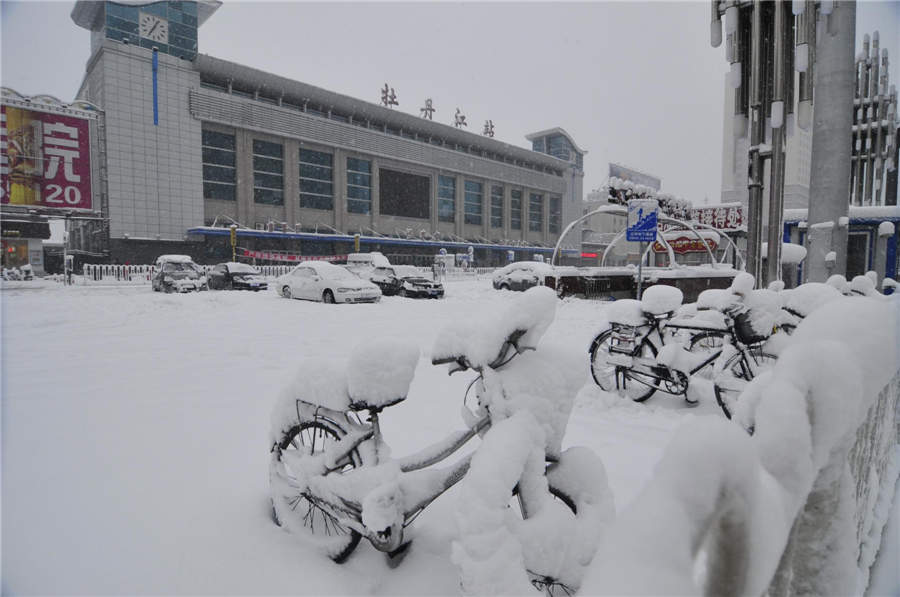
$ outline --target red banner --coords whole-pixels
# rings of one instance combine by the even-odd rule
[[[246,257],[266,260],[270,261],[293,262],[295,263],[305,261],[345,261],[348,255],[314,256],[303,256],[303,255],[269,251],[255,251],[244,249],[242,252],[242,256]]]
[[[0,145],[2,149],[0,161],[0,203],[4,204],[75,210],[92,210],[91,179],[91,160],[89,120],[73,116],[29,110],[3,104],[0,108]]]
[[[683,236],[673,239],[667,239],[667,241],[675,253],[682,254],[693,252],[705,252],[706,248],[703,242],[696,237]],[[661,253],[667,252],[666,248],[659,241],[655,241],[652,246],[654,252]],[[717,247],[717,243],[711,239],[705,239],[711,251],[715,251]]]

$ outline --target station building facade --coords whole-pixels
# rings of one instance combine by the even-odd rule
[[[115,261],[146,262],[162,252],[185,252],[206,263],[226,258],[231,252],[227,226],[238,224],[238,245],[249,249],[309,255],[345,254],[358,234],[364,250],[380,250],[388,254],[432,255],[440,250],[474,253],[476,263],[490,265],[551,253],[560,233],[581,211],[584,152],[564,129],[552,128],[528,135],[532,150],[197,52],[197,30],[222,4],[213,0],[165,1],[142,4],[79,0],[71,13],[75,23],[91,31],[91,55],[78,97],[102,108],[105,126],[104,187],[107,225],[102,234],[73,235],[106,243],[104,248]]]

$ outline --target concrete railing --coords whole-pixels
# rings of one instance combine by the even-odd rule
[[[714,417],[696,417],[678,429],[645,490],[621,513],[609,531],[582,590],[584,594],[833,595],[864,594],[900,469],[897,456],[900,380],[900,300],[846,297],[823,306],[802,322],[781,352],[774,370],[754,379],[742,396],[736,418],[754,426],[752,437],[734,422]]]

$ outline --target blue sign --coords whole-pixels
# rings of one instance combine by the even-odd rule
[[[640,199],[628,201],[628,213],[626,235],[626,240],[632,242],[652,242],[656,240],[657,233],[658,211],[658,204],[656,200]]]

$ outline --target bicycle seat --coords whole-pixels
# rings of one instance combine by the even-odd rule
[[[672,313],[680,307],[683,301],[683,294],[681,290],[675,287],[662,284],[656,284],[644,290],[641,300],[641,305],[643,312],[657,317],[663,316],[667,316]]]
[[[458,363],[456,370],[468,368],[480,369],[484,367],[496,368],[507,361],[512,349],[516,353],[534,349],[554,318],[558,300],[554,291],[546,287],[535,287],[528,290],[515,300],[509,309],[492,317],[458,322],[441,330],[436,339],[432,352],[432,364]]]
[[[381,339],[357,346],[351,355],[348,365],[347,387],[350,399],[349,408],[354,411],[365,410],[379,410],[402,402],[407,396],[419,357],[420,352],[418,346],[405,341],[389,339]]]

